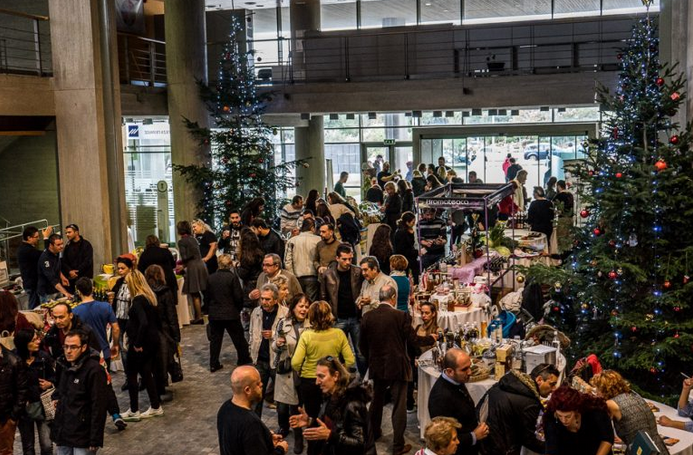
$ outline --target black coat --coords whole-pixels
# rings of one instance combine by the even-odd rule
[[[176,294],[178,290],[177,280],[174,271],[176,267],[176,262],[171,252],[168,248],[154,247],[145,248],[139,259],[137,269],[144,274],[147,268],[151,265],[158,265],[162,267],[167,286],[170,289]]]
[[[376,455],[376,450],[372,432],[369,427],[369,419],[367,405],[370,401],[372,393],[368,387],[355,380],[349,385],[344,393],[336,397],[330,397],[327,402],[323,404],[319,417],[322,422],[331,422],[332,432],[328,441],[318,443],[316,453],[322,455]]]
[[[536,453],[544,453],[544,443],[538,440],[535,435],[537,420],[542,409],[540,398],[535,382],[527,374],[511,371],[502,377],[500,381],[491,388],[479,404],[481,406],[484,400],[488,400],[488,417],[486,421],[491,430],[488,437],[481,441],[482,453],[489,455],[503,454],[512,455],[519,455],[523,445]]]
[[[435,341],[431,336],[421,337],[417,336],[412,326],[411,316],[407,313],[396,309],[386,303],[381,303],[378,307],[366,313],[363,317],[361,324],[361,334],[359,344],[360,349],[367,361],[369,368],[369,377],[378,380],[412,381],[412,374],[411,363],[407,350],[407,343],[414,345],[431,344]]]
[[[38,284],[38,262],[41,255],[41,251],[26,242],[23,242],[18,248],[16,253],[24,288],[29,290],[36,291]]]
[[[56,361],[64,355],[64,351],[59,332],[60,330],[56,325],[52,325],[42,341],[43,350],[45,351]],[[81,319],[76,315],[73,315],[72,325],[70,330],[79,330],[85,332],[88,337],[88,343],[90,347],[96,350],[101,350],[101,345],[99,339],[89,325],[82,323]],[[59,372],[57,372],[58,378],[59,380]]]
[[[211,321],[216,320],[220,321],[233,320],[239,320],[244,301],[244,292],[238,276],[234,270],[220,269],[216,272],[209,276],[207,289],[209,320]]]
[[[63,358],[59,361],[61,373],[57,388],[53,395],[53,399],[58,401],[55,419],[52,431],[52,439],[58,446],[64,446],[82,448],[103,446],[103,439],[107,407],[107,381],[104,367],[100,365],[98,352],[94,350],[87,350],[72,366]]]
[[[402,200],[399,194],[395,193],[393,195],[388,197],[385,203],[384,222],[390,226],[393,234],[397,227],[397,223],[401,215],[402,211]]]
[[[30,403],[40,401],[40,398],[42,391],[39,384],[39,379],[43,379],[54,384],[55,386],[56,380],[55,361],[44,351],[39,350],[39,351],[35,353],[35,359],[31,364],[27,366],[27,384],[28,390],[26,399]]]
[[[158,353],[159,339],[159,333],[158,328],[160,324],[156,310],[152,304],[142,295],[138,295],[132,299],[132,304],[128,313],[129,319],[127,325],[126,332],[128,336],[130,351],[135,347],[144,349],[142,355],[146,357],[150,357]]]
[[[19,356],[7,349],[2,345],[0,345],[0,423],[3,424],[10,418],[16,422],[23,412],[27,398],[28,388],[27,371],[26,366]]]
[[[464,384],[455,385],[445,379],[441,375],[437,380],[430,392],[428,404],[429,413],[431,418],[442,416],[455,418],[463,426],[456,431],[460,442],[456,454],[475,455],[478,453],[477,445],[473,445],[472,431],[478,426],[478,421],[474,402]]]
[[[93,268],[93,247],[87,240],[82,237],[79,242],[68,241],[62,254],[61,267],[63,275],[70,281],[72,287],[79,277],[84,277],[93,278],[94,271]],[[78,278],[73,279],[69,277],[69,270],[78,270]]]
[[[285,242],[277,232],[271,229],[267,236],[262,237],[258,236],[260,243],[261,248],[265,254],[273,253],[279,255],[283,263],[284,260]]]
[[[159,330],[168,337],[177,343],[181,341],[180,329],[176,307],[176,295],[165,285],[160,287],[152,288],[156,295],[157,301],[156,312],[158,316],[158,321],[160,325]]]

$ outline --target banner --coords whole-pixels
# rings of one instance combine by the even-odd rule
[[[145,25],[143,4],[143,0],[115,0],[115,4],[117,28],[118,31],[128,33],[141,35],[145,35]]]

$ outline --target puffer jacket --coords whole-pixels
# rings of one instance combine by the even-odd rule
[[[375,444],[369,422],[367,404],[372,400],[372,391],[369,385],[353,380],[341,395],[329,397],[323,404],[318,418],[323,422],[332,421],[332,431],[328,440],[320,443],[316,453],[323,455],[376,455]]]
[[[16,422],[24,409],[27,398],[28,388],[27,372],[25,363],[15,354],[2,345],[0,345],[0,424],[4,424],[9,417]]]
[[[52,431],[52,438],[56,445],[81,448],[92,447],[102,447],[107,407],[107,380],[105,371],[99,362],[99,353],[92,349],[83,354],[74,364],[69,364],[64,357],[57,362],[61,367],[61,375],[57,388],[52,397],[54,400],[58,400],[54,425]]]
[[[477,406],[480,410],[488,399],[488,417],[486,422],[492,430],[487,438],[481,441],[481,453],[487,455],[519,455],[523,446],[537,453],[544,453],[544,443],[538,440],[535,434],[538,418],[543,408],[535,381],[527,374],[512,370],[501,378],[501,380],[490,389]]]

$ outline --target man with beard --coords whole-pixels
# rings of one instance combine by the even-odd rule
[[[258,370],[251,366],[240,366],[234,370],[231,376],[231,385],[233,393],[233,397],[222,405],[217,416],[217,424],[220,452],[223,455],[255,454],[260,455],[284,455],[288,450],[288,443],[279,435],[274,435],[267,427],[253,410],[263,399],[263,385]]]
[[[237,265],[238,262],[237,257],[237,250],[240,239],[240,232],[242,227],[240,211],[236,210],[232,210],[229,216],[229,225],[225,226],[218,244],[218,246],[225,254],[229,254],[231,256],[233,264]]]

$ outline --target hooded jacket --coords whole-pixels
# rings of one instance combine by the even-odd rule
[[[354,379],[342,394],[329,397],[324,401],[318,418],[332,429],[329,439],[321,443],[316,453],[323,455],[376,455],[375,444],[370,426],[367,405],[372,400],[372,391],[370,386]]]
[[[490,389],[476,408],[480,409],[483,405],[485,400],[488,400],[488,417],[486,422],[493,430],[488,437],[481,441],[481,453],[488,455],[519,455],[523,446],[537,453],[544,453],[544,443],[538,440],[535,434],[538,419],[543,409],[538,389],[534,380],[527,374],[512,370],[501,378],[501,380]]]
[[[53,395],[53,399],[58,401],[52,435],[53,441],[59,446],[82,448],[103,446],[103,439],[107,407],[107,380],[104,368],[100,365],[97,351],[90,349],[81,356],[75,363],[71,364],[63,357],[57,362],[61,367],[61,376],[56,391]]]

